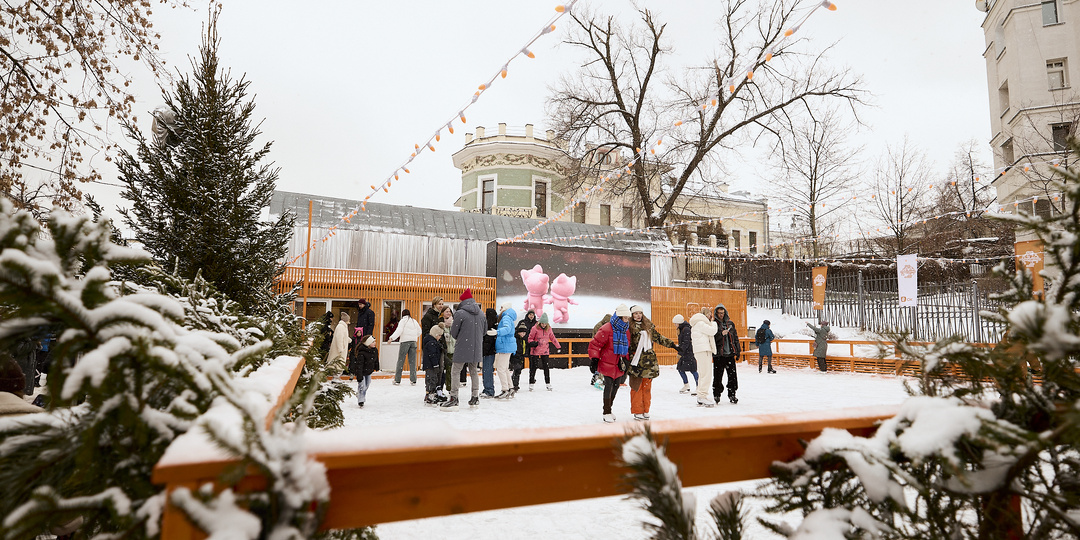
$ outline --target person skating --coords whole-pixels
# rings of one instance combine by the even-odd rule
[[[444,332],[441,326],[435,324],[423,338],[422,367],[425,371],[425,385],[426,393],[424,403],[434,405],[439,403],[443,400],[439,393],[441,380],[443,351],[443,345],[441,341]]]
[[[404,309],[397,327],[389,339],[390,342],[399,341],[400,343],[393,385],[400,385],[403,369],[407,359],[409,365],[411,385],[415,385],[417,381],[417,372],[419,364],[417,362],[417,340],[424,336],[428,335],[428,331],[422,331],[421,325],[412,318],[409,309]]]
[[[511,380],[512,384],[511,393],[506,398],[513,398],[520,389],[520,376],[525,366],[526,352],[528,349],[528,327],[523,320],[518,322],[515,328],[515,343],[517,348],[515,353],[511,356],[510,360]]]
[[[494,380],[495,345],[496,341],[498,322],[498,312],[492,308],[487,308],[485,314],[487,325],[487,329],[484,336],[482,366],[483,390],[481,394],[481,398],[495,398]]]
[[[714,407],[715,403],[709,398],[713,376],[713,360],[716,350],[715,336],[718,330],[717,323],[710,318],[713,313],[710,308],[706,307],[701,312],[692,316],[690,322],[692,326],[692,347],[700,376],[695,395],[699,406]]]
[[[716,343],[716,351],[713,366],[713,398],[718,404],[724,389],[724,374],[727,373],[727,395],[729,400],[733,405],[738,403],[736,392],[738,388],[737,365],[741,352],[741,348],[737,330],[726,309],[723,304],[718,304],[714,309],[714,316],[719,330],[714,336]]]
[[[827,365],[826,360],[828,345],[828,337],[830,330],[829,321],[822,321],[820,327],[814,325],[810,323],[806,323],[809,328],[815,333],[815,341],[814,354],[819,371],[827,372]]]
[[[502,311],[500,315],[496,339],[495,371],[499,378],[501,392],[495,397],[505,399],[511,395],[512,388],[511,383],[510,358],[517,350],[517,345],[515,337],[516,314],[510,302],[505,302],[502,306]]]
[[[652,382],[660,373],[658,360],[652,346],[656,343],[677,350],[677,346],[673,341],[659,333],[651,321],[645,316],[642,307],[635,305],[630,308],[629,334],[630,336],[629,351],[631,358],[628,376],[631,389],[631,412],[637,420],[650,420]]]
[[[318,319],[318,322],[322,324],[320,332],[321,337],[320,348],[320,358],[326,358],[332,343],[334,331],[333,318],[333,312],[328,311]]]
[[[588,350],[592,369],[604,376],[603,414],[603,422],[614,423],[616,419],[612,412],[612,405],[616,396],[619,386],[625,378],[625,371],[620,364],[628,368],[629,360],[629,329],[630,309],[624,304],[620,304],[609,321],[601,326],[590,342]]]
[[[445,306],[440,314],[441,320],[438,324],[443,327],[444,361],[443,363],[444,371],[442,378],[447,393],[451,390],[451,386],[458,386],[456,379],[452,379],[451,374],[453,363],[453,358],[456,352],[456,341],[450,332],[453,322],[453,309],[449,306]]]
[[[480,384],[477,370],[482,359],[484,335],[487,325],[485,317],[472,295],[471,290],[467,288],[460,297],[457,307],[457,315],[452,323],[450,332],[456,341],[452,375],[449,379],[453,382],[458,381],[461,374],[467,369],[471,379],[471,398],[469,402],[469,407],[477,407],[479,403]],[[458,402],[458,387],[455,383],[450,391],[449,409],[455,407]]]
[[[554,334],[549,323],[548,316],[545,312],[541,317],[538,324],[534,325],[528,336],[530,365],[529,372],[529,390],[532,391],[536,382],[536,374],[538,369],[543,369],[544,377],[546,386],[549,391],[553,389],[551,383],[550,375],[549,356],[552,343],[557,353],[561,350],[561,345]]]
[[[350,341],[349,314],[343,310],[340,314],[340,319],[334,331],[330,348],[326,357],[328,373],[334,376],[341,374],[346,366]]]
[[[690,323],[686,321],[681,314],[677,314],[672,318],[672,323],[676,325],[678,334],[678,346],[679,358],[677,364],[677,369],[684,383],[683,387],[680,389],[680,393],[685,394],[690,393],[691,391],[687,373],[692,373],[694,380],[694,386],[696,387],[698,383],[697,361],[694,356],[692,340],[692,327]]]
[[[357,396],[358,406],[363,408],[366,401],[366,394],[371,385],[371,375],[378,367],[378,351],[374,346],[376,341],[373,335],[368,335],[363,338],[362,342],[354,348],[354,352],[350,359],[350,371],[357,379]]]
[[[773,354],[771,344],[775,337],[771,329],[769,320],[764,320],[761,327],[758,330],[755,336],[755,341],[758,347],[759,357],[759,374],[762,370],[763,360],[767,358],[767,372],[771,374],[776,373],[771,364]]]

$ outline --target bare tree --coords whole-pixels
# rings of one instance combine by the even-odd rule
[[[720,151],[733,146],[737,136],[777,135],[789,121],[789,112],[799,106],[811,111],[827,100],[842,100],[852,106],[861,101],[860,80],[846,71],[830,71],[821,56],[797,53],[800,40],[784,36],[804,10],[800,2],[780,1],[761,5],[745,0],[724,1],[719,25],[720,52],[704,66],[658,80],[670,51],[663,25],[646,8],[639,11],[639,20],[625,28],[611,16],[595,15],[575,10],[571,15],[573,26],[567,44],[585,53],[586,59],[579,71],[559,82],[549,100],[549,115],[560,136],[570,141],[570,152],[580,159],[580,169],[567,180],[566,192],[573,193],[648,147],[661,135],[671,130],[657,154],[635,160],[629,173],[610,183],[609,191],[619,194],[631,191],[649,226],[661,226],[670,215],[679,213],[689,198],[715,190],[718,180],[710,173],[722,166]],[[670,130],[679,121],[683,121],[681,128]]]
[[[812,241],[813,257],[823,256],[824,246],[819,237],[834,229],[843,216],[843,210],[850,206],[850,195],[858,175],[858,164],[851,157],[860,154],[861,149],[848,147],[846,134],[850,132],[851,124],[845,121],[837,109],[828,109],[807,116],[796,124],[793,130],[783,135],[781,139],[785,144],[777,147],[781,158],[773,183],[778,189],[770,190],[771,200],[779,203],[774,205],[792,209],[792,222],[805,224],[803,231]]]
[[[1026,115],[1006,143],[1008,150],[998,149],[1008,155],[1003,156],[1007,170],[1019,172],[1033,192],[1038,195],[1047,212],[1060,213],[1066,211],[1065,197],[1060,197],[1060,177],[1054,172],[1056,168],[1044,166],[1046,162],[1065,168],[1078,157],[1072,153],[1067,143],[1068,138],[1080,135],[1080,109],[1059,103],[1055,109],[1040,115]],[[1000,205],[1013,201],[999,201]]]
[[[107,162],[115,145],[107,136],[110,118],[131,118],[134,99],[128,92],[129,81],[116,64],[123,57],[144,63],[157,73],[161,69],[156,54],[158,35],[153,32],[150,18],[153,2],[124,0],[58,0],[50,2],[22,1],[0,3],[0,133],[0,192],[18,207],[28,209],[42,220],[49,206],[71,207],[81,199],[80,183],[102,178],[92,161],[103,153]],[[162,5],[176,6],[183,1],[159,0]]]
[[[932,170],[925,153],[917,148],[905,137],[900,145],[888,145],[878,164],[873,180],[873,192],[871,196],[871,214],[880,225],[875,231],[885,233],[890,240],[882,245],[888,256],[904,254],[917,244],[912,234],[922,218],[926,216],[926,206]]]

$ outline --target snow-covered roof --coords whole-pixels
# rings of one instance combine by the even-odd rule
[[[276,216],[287,210],[295,212],[297,226],[306,226],[309,200],[313,201],[312,224],[316,229],[337,225],[338,229],[375,230],[391,234],[485,241],[490,241],[513,238],[534,228],[539,220],[484,214],[441,210],[367,202],[365,210],[346,222],[341,218],[359,206],[361,201],[291,192],[275,191],[270,206],[270,214]],[[558,242],[558,245],[642,252],[671,252],[670,240],[661,232],[635,232],[607,238],[584,238]],[[543,242],[561,238],[608,233],[614,231],[615,227],[559,221],[554,221],[542,227],[529,237],[530,242]]]

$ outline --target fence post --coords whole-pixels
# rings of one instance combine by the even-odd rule
[[[857,313],[859,326],[861,330],[866,330],[865,311],[865,303],[863,277],[863,271],[860,269],[857,274]]]
[[[783,283],[784,279],[782,273],[781,274],[779,280],[780,303],[781,313],[786,315],[785,290],[786,288]]]
[[[972,278],[971,283],[972,320],[973,324],[973,331],[972,335],[975,342],[981,343],[983,341],[982,336],[981,325],[979,315],[979,300],[978,285],[976,280]]]

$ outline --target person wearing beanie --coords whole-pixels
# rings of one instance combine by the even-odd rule
[[[464,292],[459,296],[459,302],[461,302],[468,299],[473,299],[473,296],[470,288],[466,288]]]
[[[676,343],[659,333],[649,318],[645,316],[641,306],[635,305],[630,308],[631,316],[629,323],[629,352],[631,359],[628,371],[629,383],[631,390],[631,412],[636,420],[650,420],[651,392],[653,380],[660,375],[659,362],[652,345],[657,344],[677,350]]]
[[[681,314],[678,314],[673,317],[672,322],[676,326],[678,334],[678,345],[679,359],[677,363],[677,369],[684,383],[680,393],[685,394],[690,392],[690,386],[687,373],[693,373],[695,388],[698,383],[697,363],[694,354],[692,343],[692,329],[691,324],[687,322]]]
[[[517,350],[517,344],[515,338],[515,332],[517,315],[510,302],[505,302],[502,307],[497,330],[495,349],[495,371],[499,378],[501,392],[496,397],[500,399],[508,399],[513,396],[510,363],[510,358]]]
[[[828,321],[821,321],[820,327],[810,323],[806,323],[809,328],[814,332],[815,336],[814,356],[815,356],[817,365],[820,371],[827,372],[827,365],[826,358],[828,346],[828,337],[830,330]]]
[[[533,391],[536,380],[537,369],[543,369],[546,386],[548,391],[553,390],[550,377],[549,354],[553,343],[556,352],[561,352],[561,345],[550,327],[548,314],[544,313],[537,324],[533,326],[528,335],[529,365],[529,390]]]
[[[771,344],[775,337],[771,329],[769,320],[764,320],[761,326],[757,331],[755,337],[755,343],[758,347],[759,355],[759,374],[762,370],[763,359],[767,358],[768,364],[768,373],[775,374],[776,372],[772,367],[771,363],[773,355]]]
[[[738,403],[736,392],[738,388],[737,365],[741,352],[741,347],[736,327],[723,304],[718,304],[714,309],[714,315],[718,330],[714,337],[716,344],[716,350],[713,360],[713,400],[718,404],[724,389],[723,375],[727,374],[727,395],[729,400],[733,405]]]
[[[460,302],[457,306],[457,314],[450,327],[450,332],[456,342],[450,379],[451,383],[449,402],[444,403],[444,410],[449,411],[456,410],[458,402],[459,377],[463,377],[467,368],[471,381],[471,398],[468,405],[472,408],[478,407],[480,388],[478,370],[483,354],[483,343],[487,325],[485,316],[467,288],[460,298]]]
[[[701,313],[694,314],[689,321],[691,328],[691,342],[697,369],[700,374],[696,390],[692,390],[691,394],[696,396],[697,404],[704,407],[714,407],[715,404],[709,397],[713,376],[713,360],[716,350],[715,336],[718,331],[717,323],[711,319],[715,316],[711,307],[703,307]]]
[[[425,371],[425,387],[426,391],[424,402],[431,405],[437,405],[444,399],[439,395],[440,385],[440,375],[442,368],[443,346],[441,339],[445,330],[440,326],[435,324],[423,337],[422,356],[422,367]]]
[[[362,341],[362,337],[373,335],[375,320],[375,314],[366,299],[360,298],[357,302],[358,310],[358,314],[353,336],[358,344]]]
[[[453,358],[456,352],[456,340],[450,332],[450,330],[454,320],[452,307],[444,305],[443,310],[440,315],[442,320],[437,324],[442,327],[444,332],[441,340],[444,346],[443,369],[441,377],[441,384],[448,393],[452,386],[456,387],[457,383],[452,382],[451,376],[452,374]]]
[[[629,368],[629,324],[630,314],[629,309],[623,304],[616,308],[615,312],[608,321],[601,325],[589,344],[590,369],[603,376],[603,422],[612,423],[617,420],[612,412],[612,406],[619,387],[625,379],[626,373],[624,367]]]
[[[327,373],[335,376],[341,374],[346,367],[348,351],[351,340],[349,336],[350,332],[349,324],[350,320],[348,313],[341,310],[339,321],[334,331],[329,351],[326,358],[328,368]]]
[[[371,385],[371,375],[378,367],[378,351],[375,345],[376,339],[372,336],[367,334],[354,349],[354,353],[350,360],[349,370],[357,379],[357,401],[360,408],[364,407],[366,400],[366,394]]]
[[[418,365],[417,360],[417,340],[428,334],[422,330],[421,325],[412,318],[409,310],[404,308],[400,321],[388,341],[400,340],[400,344],[393,385],[400,385],[403,369],[407,359],[409,366],[411,384],[416,386]]]

